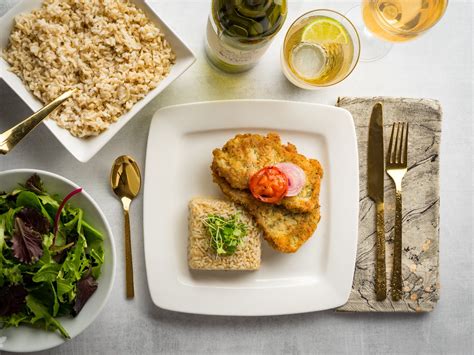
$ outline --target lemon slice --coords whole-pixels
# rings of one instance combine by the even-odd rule
[[[321,43],[328,43],[349,44],[349,35],[344,27],[337,21],[329,17],[319,16],[312,21],[306,26],[302,35],[302,41],[306,42]]]

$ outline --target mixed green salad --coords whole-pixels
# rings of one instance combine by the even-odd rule
[[[47,193],[39,176],[35,174],[17,188],[10,192],[0,192],[0,324],[3,328],[25,324],[42,327],[54,331],[59,331],[64,338],[69,338],[69,334],[58,321],[57,317],[77,315],[97,288],[97,281],[104,261],[103,236],[83,219],[83,210],[69,205],[67,200],[83,189],[76,189],[63,199]]]

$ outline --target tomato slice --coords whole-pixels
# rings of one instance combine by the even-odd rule
[[[251,177],[249,183],[249,187],[252,194],[255,198],[263,202],[270,203],[276,203],[282,200],[285,196],[288,190],[288,178],[281,170],[274,166],[269,166],[263,168],[253,175]]]

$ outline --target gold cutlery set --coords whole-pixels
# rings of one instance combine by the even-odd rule
[[[402,272],[401,268],[402,250],[402,179],[407,171],[408,143],[408,123],[402,122],[393,123],[390,141],[385,160],[384,156],[383,107],[381,103],[376,103],[373,108],[370,120],[369,130],[367,164],[368,186],[368,196],[376,203],[376,256],[375,291],[377,301],[382,301],[386,299],[385,233],[384,212],[384,181],[385,171],[392,179],[396,188],[396,201],[394,238],[393,269],[391,283],[391,292],[392,300],[399,301],[402,295]]]

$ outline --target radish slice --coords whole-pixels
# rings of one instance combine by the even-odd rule
[[[285,163],[281,163],[274,165],[279,169],[287,176],[288,180],[288,190],[286,196],[289,197],[296,196],[300,193],[304,186],[306,182],[306,175],[304,171],[297,165],[287,162],[283,162]]]

